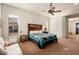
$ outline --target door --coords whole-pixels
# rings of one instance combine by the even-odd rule
[[[79,23],[76,23],[76,34],[79,34]]]

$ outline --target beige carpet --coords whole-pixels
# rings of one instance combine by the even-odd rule
[[[79,55],[79,40],[74,39],[70,38],[66,38],[68,39],[59,39],[58,43],[53,43],[48,45],[43,49],[39,49],[37,45],[30,41],[23,42],[19,43],[20,46],[24,55]]]

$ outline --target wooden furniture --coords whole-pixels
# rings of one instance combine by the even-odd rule
[[[28,24],[28,35],[30,31],[33,31],[42,30],[42,25],[40,24]]]
[[[47,31],[43,31],[43,33],[47,33],[48,35],[48,32]]]
[[[20,38],[20,42],[23,42],[28,40],[28,36],[26,35],[21,35]]]

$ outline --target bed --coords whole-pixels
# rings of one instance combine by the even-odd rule
[[[39,48],[43,48],[50,43],[55,42],[57,42],[58,38],[57,40],[57,36],[50,33],[43,33],[42,30],[42,25],[38,24],[28,24],[28,36],[29,40],[30,40],[34,42],[38,45]]]

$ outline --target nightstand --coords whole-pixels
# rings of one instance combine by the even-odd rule
[[[44,31],[42,32],[48,34],[48,32],[46,31]]]
[[[28,40],[28,35],[21,35],[20,38],[20,42],[23,42]]]

